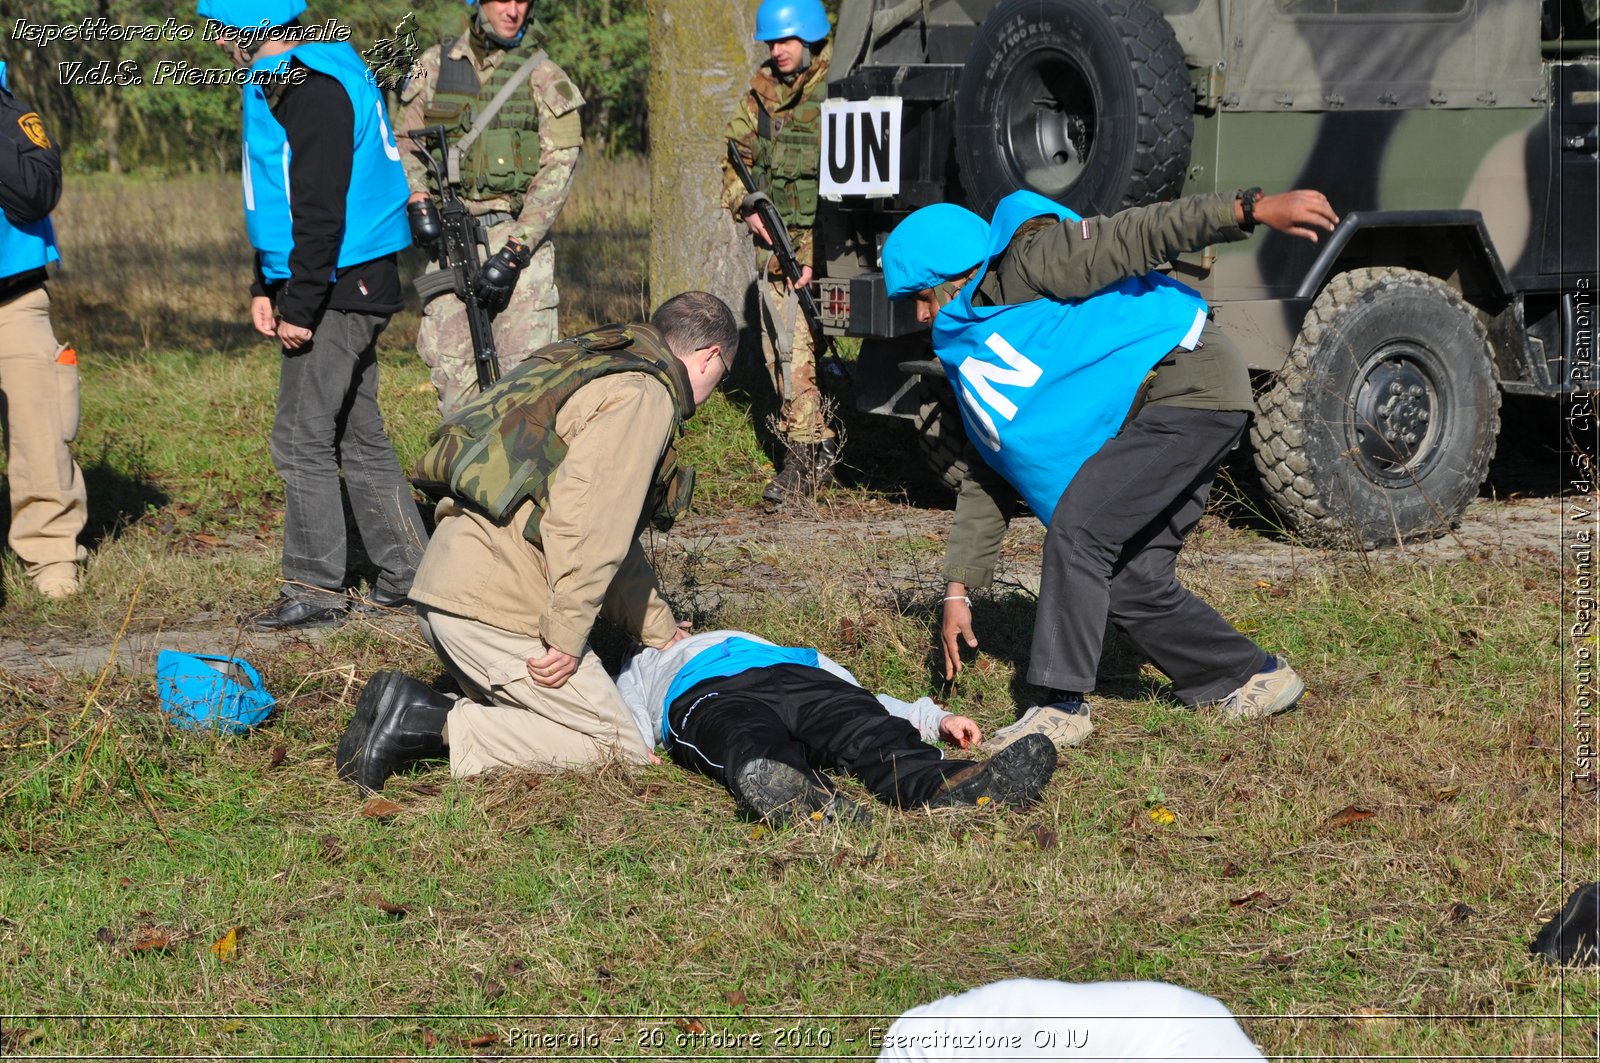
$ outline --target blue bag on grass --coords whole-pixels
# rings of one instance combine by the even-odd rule
[[[215,655],[192,654],[163,648],[158,657],[156,672],[158,691],[163,709],[177,726],[189,729],[209,729],[241,734],[261,723],[271,712],[276,699],[264,689],[260,675],[249,663],[241,659]]]

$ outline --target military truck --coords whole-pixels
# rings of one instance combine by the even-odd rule
[[[1556,398],[1594,390],[1595,326],[1599,0],[893,0],[842,0],[821,159],[827,200],[819,224],[827,263],[818,293],[828,331],[864,338],[855,380],[863,409],[912,418],[938,472],[958,482],[961,427],[953,397],[910,305],[887,302],[877,257],[885,236],[908,211],[935,201],[960,202],[985,215],[1002,196],[1026,186],[1088,216],[1202,191],[1321,189],[1343,220],[1317,244],[1265,232],[1173,262],[1173,275],[1200,291],[1260,377],[1250,443],[1266,494],[1298,534],[1315,541],[1373,546],[1441,534],[1480,490],[1496,445],[1501,392]]]

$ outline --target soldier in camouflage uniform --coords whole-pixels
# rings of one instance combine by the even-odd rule
[[[687,292],[665,302],[647,325],[605,327],[543,349],[444,421],[419,466],[420,477],[444,484],[437,527],[411,588],[423,634],[466,695],[453,700],[397,672],[379,672],[367,685],[335,756],[340,776],[376,791],[397,767],[419,758],[448,756],[453,776],[467,776],[502,767],[536,770],[589,767],[615,758],[638,764],[653,759],[654,733],[629,710],[590,645],[591,627],[602,614],[640,641],[661,648],[684,637],[637,537],[646,516],[669,518],[687,503],[688,489],[673,453],[684,423],[720,383],[738,332],[730,309],[708,293]]]
[[[490,249],[497,249],[513,236],[535,249],[530,265],[523,270],[508,306],[493,320],[501,368],[506,371],[559,336],[553,247],[548,234],[569,194],[582,140],[578,110],[584,99],[558,65],[545,58],[527,74],[529,92],[513,94],[461,162],[462,197],[471,212],[487,223]],[[524,0],[482,0],[464,33],[425,51],[400,95],[403,109],[397,133],[440,123],[448,127],[452,144],[465,135],[483,108],[540,47],[529,23],[531,4]],[[465,305],[448,293],[427,303],[417,338],[417,350],[430,369],[444,416],[478,390]],[[431,171],[419,146],[401,136],[400,145],[413,202],[430,195]]]
[[[757,13],[756,40],[769,44],[772,57],[758,68],[728,127],[727,137],[736,144],[757,183],[770,195],[789,230],[802,270],[802,285],[810,282],[814,257],[813,225],[817,209],[822,105],[831,50],[829,20],[819,0],[764,0]],[[784,449],[781,474],[762,492],[767,501],[780,502],[831,483],[837,456],[835,434],[826,419],[816,375],[816,339],[777,261],[761,219],[751,211],[744,186],[730,164],[724,160],[722,204],[749,228],[758,245],[764,359],[780,404],[777,427]]]

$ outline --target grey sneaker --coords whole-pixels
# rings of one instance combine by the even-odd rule
[[[820,786],[806,774],[787,764],[764,758],[756,758],[739,770],[730,788],[740,809],[752,818],[763,821],[775,827],[812,820],[825,823],[850,823],[863,824],[869,821],[870,813],[858,803]]]
[[[1281,655],[1275,655],[1276,665],[1272,670],[1257,673],[1242,686],[1215,704],[1230,720],[1259,719],[1287,711],[1295,705],[1306,689],[1304,682]]]
[[[1094,731],[1088,704],[1080,701],[1078,712],[1069,712],[1056,705],[1033,706],[1015,723],[997,730],[980,747],[996,753],[1015,743],[1028,734],[1041,734],[1049,738],[1057,751],[1064,751],[1083,742]]]

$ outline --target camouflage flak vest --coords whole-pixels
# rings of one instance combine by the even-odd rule
[[[462,193],[466,199],[509,198],[511,212],[520,213],[524,196],[540,166],[539,114],[531,92],[514,93],[498,111],[488,129],[475,142],[461,163]],[[464,58],[448,58],[456,40],[442,41],[440,65],[434,95],[425,112],[425,123],[445,125],[454,144],[471,129],[479,108],[488,104],[539,46],[531,31],[520,46],[507,52],[487,80],[481,82],[471,60]]]
[[[761,78],[751,91],[755,97],[757,132],[753,153],[756,172],[766,174],[769,194],[787,226],[794,230],[811,228],[816,219],[820,160],[821,106],[827,94],[825,66],[819,60],[807,74],[808,81],[790,106],[778,106],[779,85],[769,78]]]
[[[542,349],[450,416],[434,432],[429,449],[419,458],[412,480],[421,490],[434,497],[451,496],[503,524],[526,499],[536,502],[523,534],[530,543],[540,544],[540,527],[547,504],[549,484],[568,449],[553,428],[562,405],[585,384],[618,372],[644,372],[660,380],[674,397],[674,427],[658,465],[649,498],[641,516],[640,531],[647,519],[664,531],[689,509],[695,470],[679,464],[676,443],[694,407],[686,373],[659,333],[648,325],[610,325],[601,327]]]

